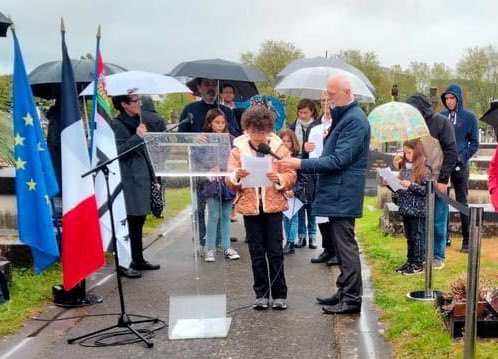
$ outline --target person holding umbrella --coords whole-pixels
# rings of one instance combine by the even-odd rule
[[[158,270],[160,266],[146,261],[143,256],[142,232],[146,216],[151,211],[150,200],[151,184],[159,186],[145,146],[141,146],[119,160],[127,215],[132,256],[131,269],[120,268],[121,274],[130,278],[137,278],[141,276],[140,270]],[[112,100],[114,107],[120,112],[112,123],[113,130],[115,134],[118,153],[125,151],[136,145],[144,142],[144,136],[147,131],[146,126],[140,120],[140,100],[137,94],[114,96]]]
[[[180,115],[180,124],[178,132],[202,132],[205,118],[208,111],[213,108],[218,108],[223,111],[228,121],[230,135],[231,134],[236,137],[241,134],[241,132],[236,122],[234,115],[230,109],[218,103],[217,99],[218,95],[217,90],[218,80],[203,78],[197,78],[197,86],[198,92],[201,97],[201,101],[194,102],[189,104],[185,107]]]
[[[442,115],[435,113],[430,100],[426,95],[416,93],[408,98],[405,102],[415,107],[421,113],[425,120],[431,136],[439,141],[443,154],[443,160],[440,171],[437,177],[437,190],[441,192],[446,193],[451,173],[455,167],[457,156],[455,134],[450,122]],[[439,270],[444,268],[445,251],[447,231],[447,219],[449,212],[448,204],[437,195],[435,199],[434,226],[434,257],[433,268]],[[426,157],[431,157],[428,152]]]

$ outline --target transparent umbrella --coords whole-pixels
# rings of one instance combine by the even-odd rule
[[[317,67],[328,67],[340,69],[351,73],[355,75],[362,80],[373,93],[375,90],[375,88],[368,78],[357,68],[337,58],[333,57],[321,57],[317,57],[309,58],[302,58],[295,60],[290,63],[282,70],[277,74],[277,80],[278,82],[286,76],[293,72],[302,68]]]
[[[374,143],[399,142],[430,136],[430,132],[422,115],[415,107],[406,103],[398,102],[390,102],[377,107],[369,114],[368,118],[371,128],[371,141]]]
[[[300,98],[319,99],[323,91],[327,84],[327,80],[331,77],[335,76],[344,75],[350,79],[354,96],[357,101],[364,103],[375,103],[375,97],[365,83],[358,77],[352,73],[340,69],[320,66],[321,67],[315,67],[303,68],[295,71],[284,77],[274,89],[279,93],[285,95],[295,96]]]

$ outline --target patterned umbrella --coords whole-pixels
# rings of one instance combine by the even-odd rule
[[[389,102],[375,108],[368,117],[371,127],[371,139],[373,143],[400,142],[431,135],[422,114],[414,107],[408,104],[399,102]]]

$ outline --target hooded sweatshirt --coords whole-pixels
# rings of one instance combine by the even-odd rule
[[[453,94],[457,99],[457,105],[455,110],[456,114],[456,123],[453,124],[454,128],[458,156],[457,165],[465,165],[471,157],[475,154],[479,147],[478,124],[474,114],[463,107],[463,96],[462,91],[459,85],[452,84],[441,94],[441,100],[446,109],[440,113],[449,119],[450,112],[446,104],[445,97],[446,94]]]
[[[450,175],[454,168],[457,160],[457,156],[455,138],[455,134],[451,124],[443,115],[435,113],[428,97],[420,93],[418,93],[409,97],[405,102],[417,108],[424,118],[429,129],[431,136],[439,141],[444,157],[438,179],[439,183],[447,184],[449,180]]]

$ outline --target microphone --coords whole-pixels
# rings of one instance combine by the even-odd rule
[[[258,145],[257,152],[267,155],[268,154],[278,160],[281,160],[282,158],[271,151],[271,149],[269,145],[265,143],[261,143]]]
[[[177,124],[179,125],[187,123],[191,125],[193,125],[194,114],[193,116],[193,114],[189,112],[184,119],[183,119]]]
[[[194,115],[190,112],[186,114],[186,115],[183,119],[176,124],[171,127],[164,132],[171,132],[179,127],[184,124],[189,124],[192,126],[194,123]]]

